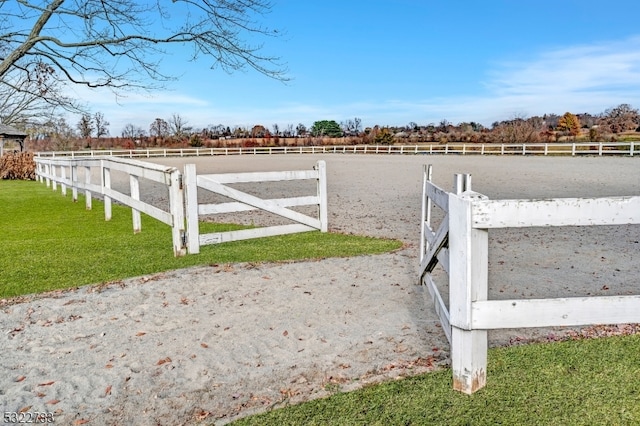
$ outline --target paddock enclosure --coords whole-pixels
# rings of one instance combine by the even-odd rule
[[[422,178],[424,164],[433,164],[432,183],[451,192],[454,173],[465,173],[473,176],[473,190],[493,200],[510,199],[533,199],[631,197],[640,195],[640,165],[638,157],[585,157],[473,156],[384,155],[370,156],[346,154],[302,154],[286,155],[151,158],[145,159],[168,168],[183,169],[185,164],[195,163],[199,174],[262,172],[278,172],[284,170],[311,170],[319,160],[325,161],[327,168],[327,230],[332,231],[401,239],[406,247],[397,254],[410,265],[404,285],[417,285],[421,252]],[[487,238],[487,255],[488,299],[499,301],[579,297],[627,296],[640,294],[640,225],[602,225],[590,227],[572,226],[492,229]],[[565,326],[529,329],[515,328],[502,329],[495,326],[487,332],[489,345],[508,343],[513,338],[541,336],[548,332],[556,332]],[[169,203],[168,194],[156,182],[140,184],[140,199],[154,206],[165,206]],[[293,189],[278,185],[254,189],[262,199],[277,198]],[[259,214],[248,218],[248,222],[268,226],[270,219]],[[437,264],[432,271],[435,281],[439,282],[447,273]],[[435,224],[443,221],[444,213],[439,209],[433,209],[431,218]],[[442,305],[449,305],[447,285],[441,288]],[[422,313],[416,312],[417,321],[429,325],[435,314],[423,319]],[[426,325],[430,333],[444,334],[441,328]],[[127,186],[129,181],[112,183]],[[426,295],[424,304],[432,304]]]
[[[432,182],[451,192],[454,173],[469,173],[473,178],[473,190],[493,200],[508,199],[533,199],[631,197],[640,195],[640,164],[637,157],[520,157],[405,156],[303,155],[297,156],[245,156],[234,161],[221,157],[197,159],[198,169],[203,173],[229,173],[241,171],[272,171],[310,168],[319,158],[327,162],[328,230],[400,239],[407,244],[407,254],[415,258],[415,277],[419,273],[421,206],[423,166],[427,163],[433,164]],[[592,296],[622,296],[640,294],[640,225],[601,225],[597,226],[568,226],[549,228],[543,226],[492,229],[488,237],[488,294],[490,299],[583,297]],[[504,342],[515,336],[536,334],[532,329],[489,330],[489,342]],[[176,167],[193,159],[166,158],[153,161]],[[443,219],[443,212],[435,208],[431,217],[436,224]],[[435,277],[444,276],[444,271],[439,266],[434,270]],[[444,303],[449,303],[448,296],[443,294]]]

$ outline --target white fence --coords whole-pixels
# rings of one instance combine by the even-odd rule
[[[448,193],[431,182],[431,166],[424,169],[421,229],[420,262],[420,282],[428,288],[451,347],[454,389],[470,394],[486,385],[487,329],[632,323],[640,322],[640,296],[577,297],[546,299],[501,300],[488,300],[488,230],[495,228],[640,224],[640,197],[580,198],[538,200],[489,200],[486,196],[471,191],[471,175],[455,175],[454,193]],[[439,262],[449,276],[449,309],[444,303],[431,273]],[[437,230],[433,229],[431,223],[432,204],[444,210],[445,216]]]
[[[174,168],[133,160],[117,158],[72,158],[68,157],[56,158],[36,157],[36,174],[39,181],[46,181],[47,186],[52,186],[53,190],[57,190],[57,184],[61,186],[62,195],[66,195],[67,188],[71,188],[73,201],[77,201],[78,195],[78,190],[84,191],[86,200],[86,209],[92,209],[92,193],[103,195],[104,202],[105,220],[110,220],[112,216],[112,199],[132,207],[133,227],[133,232],[141,232],[141,212],[146,214],[172,227],[173,246],[174,256],[183,256],[186,252],[183,241],[184,233],[184,219],[182,179],[180,171]],[[140,200],[140,190],[139,181],[141,177],[167,186],[169,194],[169,211],[165,211]],[[112,188],[112,171],[119,171],[128,174],[130,194],[125,194]],[[94,175],[99,176],[100,182],[91,181]],[[98,173],[92,173],[92,169],[98,169]]]
[[[216,174],[197,175],[195,165],[191,164],[185,166],[187,237],[189,253],[199,253],[201,245],[212,244],[245,239],[302,232],[316,230],[327,231],[327,201],[326,166],[324,161],[318,161],[313,170]],[[198,220],[200,215],[207,215],[248,211],[258,209],[268,212],[290,220],[296,223],[232,231],[200,235]],[[227,184],[237,183],[305,180],[316,179],[316,195],[274,199],[263,199],[231,187]],[[198,187],[231,199],[231,202],[212,204],[198,204]],[[317,205],[318,217],[312,217],[290,209],[288,207],[302,206]]]
[[[112,199],[132,208],[133,232],[141,232],[141,212],[171,226],[172,230],[174,256],[199,253],[201,245],[219,243],[244,239],[303,232],[317,229],[326,232],[328,228],[326,166],[324,161],[318,161],[313,170],[196,175],[195,164],[186,164],[184,176],[178,169],[129,159],[103,157],[85,158],[55,157],[51,158],[35,157],[37,179],[56,190],[59,184],[63,196],[71,188],[73,201],[77,201],[79,190],[84,191],[87,209],[92,209],[92,194],[100,194],[104,199],[105,221],[112,218]],[[198,221],[200,215],[207,215],[248,211],[259,209],[283,217],[296,223],[258,228],[200,235]],[[316,180],[316,194],[307,196],[273,199],[263,199],[227,186],[232,183],[304,180]],[[169,195],[169,212],[140,200],[140,178],[163,184],[167,187]],[[220,194],[234,201],[217,204],[198,204],[198,187]],[[112,171],[124,172],[129,179],[129,195],[112,188]],[[307,216],[288,207],[317,205],[317,217]],[[99,182],[95,182],[95,176],[99,176]]]
[[[466,143],[396,145],[366,145],[320,146],[260,147],[194,148],[155,148],[128,150],[124,149],[73,151],[52,151],[36,152],[37,157],[78,157],[111,156],[133,158],[205,156],[236,155],[304,154],[442,154],[475,155],[593,155],[601,156],[608,155],[625,155],[632,156],[637,153],[636,147],[640,142],[584,142],[579,143],[534,143],[530,144]]]

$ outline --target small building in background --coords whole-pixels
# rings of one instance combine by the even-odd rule
[[[11,126],[0,124],[0,157],[4,154],[5,142],[17,143],[20,147],[20,151],[24,151],[24,142],[27,136],[27,134]]]

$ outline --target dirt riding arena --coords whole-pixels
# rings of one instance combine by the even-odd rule
[[[433,163],[435,184],[451,191],[454,173],[472,173],[474,190],[492,198],[544,198],[640,195],[640,159],[625,157],[520,157],[332,154],[328,155],[279,155],[153,159],[157,163],[181,167],[194,162],[199,173],[311,169],[319,158],[327,162],[330,231],[402,239],[405,247],[397,252],[374,256],[272,264],[213,265],[130,279],[118,286],[89,287],[51,297],[0,306],[1,347],[0,406],[5,412],[21,410],[54,412],[59,425],[87,419],[90,424],[170,425],[226,422],[245,415],[390,378],[427,371],[448,364],[448,344],[435,316],[429,296],[417,283],[422,166]],[[640,226],[499,229],[489,233],[489,298],[640,294]],[[563,333],[561,328],[490,332],[491,346]],[[162,205],[165,196],[154,187],[141,185],[142,197]]]

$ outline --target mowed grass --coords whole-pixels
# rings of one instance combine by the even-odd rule
[[[487,384],[485,388],[470,396],[452,390],[452,372],[447,369],[373,386],[347,393],[338,393],[328,398],[279,409],[237,421],[235,425],[476,425],[640,425],[640,335],[631,335],[493,349],[489,351]]]
[[[171,227],[145,215],[142,218],[142,232],[133,234],[131,208],[113,205],[112,220],[105,222],[103,202],[93,199],[93,210],[85,210],[85,198],[81,195],[77,203],[72,202],[70,191],[64,196],[41,183],[30,181],[0,181],[0,232],[2,244],[0,251],[0,298],[4,298],[111,281],[197,265],[217,263],[279,261],[385,253],[401,247],[400,241],[330,233],[312,232],[250,240],[201,247],[201,253],[177,258],[173,257]],[[201,223],[201,232],[217,232],[241,227],[225,224]]]

